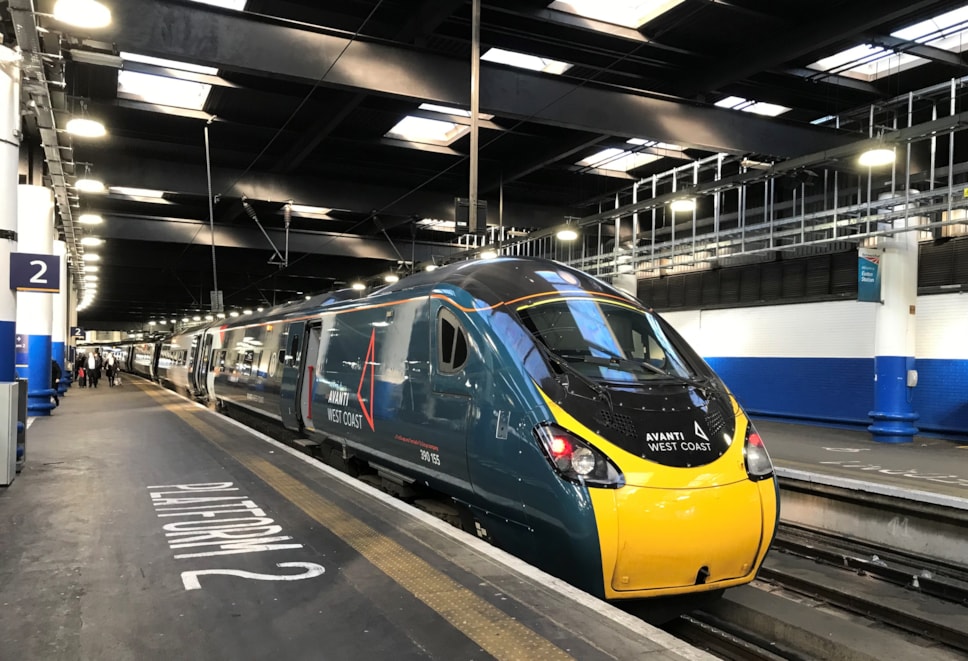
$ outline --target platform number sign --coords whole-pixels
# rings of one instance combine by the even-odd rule
[[[59,293],[60,265],[60,259],[56,255],[21,253],[10,253],[10,288],[18,291]]]

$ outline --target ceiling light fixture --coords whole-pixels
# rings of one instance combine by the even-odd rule
[[[491,249],[486,249],[481,252],[479,256],[482,260],[494,259],[499,255],[495,250]]]
[[[103,217],[97,214],[81,214],[78,219],[78,223],[85,225],[95,225],[103,223]]]
[[[861,166],[874,167],[888,165],[894,163],[895,159],[895,153],[894,149],[885,147],[876,147],[863,152],[860,156],[858,161]]]
[[[75,183],[75,187],[81,192],[94,193],[101,193],[105,192],[105,187],[102,181],[89,178],[78,179]]]
[[[75,117],[68,121],[65,129],[74,136],[83,137],[96,138],[105,136],[107,132],[103,124],[99,121],[83,117]]]
[[[578,238],[578,232],[573,229],[569,227],[567,227],[557,232],[556,236],[559,240],[567,242],[573,241]]]
[[[670,207],[673,212],[690,212],[696,210],[696,202],[694,198],[681,198],[672,201]]]
[[[391,273],[384,276],[384,281],[391,284],[399,281],[399,276],[395,274]]]
[[[361,291],[365,289],[365,285],[361,282],[355,282],[351,284],[352,289],[353,289],[357,291]]]
[[[95,0],[58,0],[54,6],[53,15],[56,20],[75,26],[85,28],[97,28],[104,27],[111,23],[111,12],[106,6]]]
[[[86,246],[95,246],[103,244],[103,240],[97,237],[84,237],[80,239],[80,244]]]

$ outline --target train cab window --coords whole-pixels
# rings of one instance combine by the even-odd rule
[[[438,317],[438,330],[437,334],[438,346],[438,365],[441,373],[455,373],[461,370],[467,362],[468,348],[466,333],[453,313],[443,308]]]

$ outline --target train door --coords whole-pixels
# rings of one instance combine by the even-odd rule
[[[470,492],[470,483],[467,469],[467,433],[472,404],[472,389],[467,377],[467,370],[480,361],[469,342],[467,332],[454,312],[440,304],[434,304],[434,325],[431,344],[431,391],[423,409],[426,424],[435,431],[433,439],[427,439],[434,446],[439,446],[439,451],[429,448],[421,451],[421,460],[443,469],[451,476],[459,480],[462,488]]]
[[[306,428],[312,430],[316,428],[313,422],[313,400],[315,396],[317,380],[320,376],[316,373],[321,342],[322,324],[318,322],[310,324],[305,336],[305,346],[303,352],[304,357],[301,377],[298,389],[303,424]]]
[[[189,376],[189,381],[195,396],[202,399],[206,399],[208,395],[208,389],[207,378],[209,370],[212,353],[213,341],[213,336],[211,332],[204,332],[199,340],[198,344],[195,348],[196,354],[193,364],[193,368]]]
[[[283,370],[280,391],[280,413],[285,427],[292,430],[300,430],[300,424],[299,389],[300,380],[303,363],[303,346],[306,323],[302,321],[289,323],[284,347],[281,351],[280,361],[283,365]]]

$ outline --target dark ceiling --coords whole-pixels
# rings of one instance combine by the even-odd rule
[[[390,128],[424,102],[467,109],[470,101],[471,2],[463,0],[249,0],[243,12],[182,0],[105,0],[114,18],[107,28],[81,30],[52,19],[53,0],[35,0],[39,33],[51,84],[57,126],[82,111],[105,122],[109,136],[97,140],[63,137],[74,166],[68,181],[87,172],[111,186],[165,191],[162,199],[116,194],[79,194],[72,214],[99,213],[105,222],[82,230],[101,239],[100,286],[95,301],[78,315],[82,327],[113,327],[207,312],[216,279],[228,311],[268,304],[409,268],[410,263],[446,258],[459,250],[454,234],[427,229],[415,221],[425,218],[454,219],[455,198],[468,196],[469,136],[447,146],[421,145],[384,137]],[[716,152],[767,160],[785,159],[854,141],[860,136],[809,122],[966,74],[967,65],[960,55],[889,37],[896,30],[962,6],[964,2],[912,0],[686,0],[636,31],[547,9],[551,0],[482,0],[481,50],[498,47],[571,63],[563,76],[482,62],[480,108],[494,118],[480,122],[479,191],[488,204],[488,223],[529,231],[598,212],[600,204],[638,179]],[[118,79],[121,51],[216,67],[218,75],[181,74],[213,85],[201,112],[118,97]],[[867,42],[928,58],[927,64],[869,82],[806,68],[821,58]],[[609,147],[627,148],[630,137],[684,146],[624,176],[576,165],[576,161]],[[777,119],[711,105],[729,94],[793,108]],[[314,218],[292,214],[286,255],[286,202],[333,209]],[[0,1],[0,14],[8,44],[23,0]],[[24,162],[42,160],[39,134],[28,120]],[[210,220],[206,160],[206,126],[210,144],[213,208]],[[124,63],[125,70],[160,73],[153,65]]]

